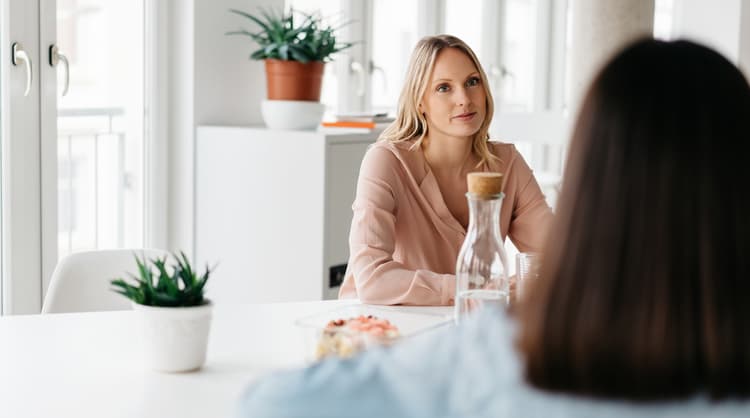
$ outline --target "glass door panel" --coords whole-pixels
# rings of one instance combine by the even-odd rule
[[[483,48],[482,41],[482,27],[480,18],[483,13],[483,6],[484,0],[446,0],[445,7],[445,33],[458,37],[464,41],[478,55],[484,67],[486,59],[482,55]]]
[[[145,0],[115,2],[103,0],[57,0],[57,46],[69,61],[69,89],[64,96],[65,68],[58,68],[57,123],[58,187],[58,258],[79,250],[110,248],[142,247],[144,238],[144,24]]]
[[[534,105],[535,81],[535,59],[537,51],[537,0],[506,0],[503,53],[505,68],[502,75],[503,82],[500,91],[500,96],[495,100],[504,111],[532,111]]]
[[[372,27],[372,59],[368,69],[371,77],[372,111],[392,111],[396,109],[401,86],[402,86],[411,53],[417,41],[417,20],[418,2],[411,0],[379,0],[373,2]]]

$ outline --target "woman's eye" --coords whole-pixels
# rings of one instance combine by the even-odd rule
[[[445,92],[449,91],[449,86],[446,84],[440,84],[436,89],[437,92]]]
[[[466,86],[469,87],[476,86],[480,84],[480,79],[477,77],[471,77],[468,81],[467,79]]]

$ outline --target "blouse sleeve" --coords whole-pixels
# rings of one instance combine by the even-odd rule
[[[398,195],[404,188],[402,182],[403,168],[396,157],[388,149],[373,147],[366,154],[362,162],[353,209],[353,217],[349,239],[350,249],[349,274],[353,274],[354,281],[359,299],[364,303],[374,304],[435,305],[452,305],[455,292],[455,275],[439,274],[426,270],[410,270],[400,263],[393,260],[396,232],[396,214],[399,209],[398,202]]]
[[[517,151],[514,166],[517,182],[517,192],[509,229],[509,236],[520,252],[538,252],[542,250],[546,239],[546,235],[553,218],[553,214],[530,168]]]

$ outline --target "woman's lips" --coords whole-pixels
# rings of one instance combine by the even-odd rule
[[[468,121],[472,120],[475,116],[477,112],[468,112],[453,117],[453,119],[455,119],[459,121]]]

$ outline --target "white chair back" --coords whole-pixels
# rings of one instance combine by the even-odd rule
[[[112,279],[121,277],[125,278],[130,273],[137,276],[137,265],[135,261],[135,253],[141,258],[151,259],[167,255],[167,251],[155,249],[118,249],[114,250],[101,250],[73,253],[61,259],[54,270],[42,309],[42,313],[56,313],[117,310],[126,310],[131,308],[130,301],[124,296],[114,292],[110,283]]]

